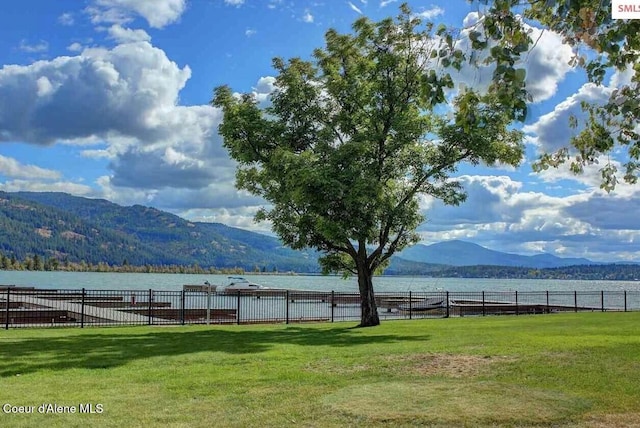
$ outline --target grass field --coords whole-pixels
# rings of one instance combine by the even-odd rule
[[[640,313],[586,313],[387,322],[376,328],[358,329],[349,323],[298,325],[148,327],[67,329],[27,329],[0,331],[0,426],[184,427],[381,426],[556,426],[585,427],[640,426]],[[39,405],[53,403],[63,407],[101,405],[102,413],[38,413]],[[34,414],[14,414],[9,406],[35,406]]]

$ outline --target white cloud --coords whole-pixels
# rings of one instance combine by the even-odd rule
[[[559,83],[572,68],[569,64],[570,59],[573,54],[571,47],[564,43],[560,35],[550,31],[543,31],[534,27],[530,27],[532,40],[538,40],[537,45],[523,58],[522,63],[525,67],[527,71],[526,87],[533,97],[535,101],[541,101],[551,98],[557,91]]]
[[[415,15],[423,19],[430,20],[438,16],[443,15],[445,11],[441,8],[437,6],[430,8],[421,12],[416,13]]]
[[[83,150],[82,156],[108,159],[111,175],[102,177],[98,182],[104,197],[116,201],[139,198],[154,199],[158,193],[175,194],[178,201],[189,190],[207,189],[210,185],[227,189],[226,200],[256,199],[238,195],[234,187],[235,164],[230,160],[217,132],[221,119],[220,111],[208,105],[178,106],[179,93],[190,76],[189,67],[180,68],[168,59],[163,51],[146,42],[121,44],[110,50],[101,48],[85,49],[80,56],[58,58],[25,66],[6,66],[0,70],[0,140],[48,144],[60,142],[82,146],[100,144],[100,148]],[[265,76],[256,87],[261,91],[271,91],[273,79]],[[10,188],[32,189],[37,185],[14,182]],[[213,191],[208,194],[222,206],[226,201]],[[85,185],[71,193],[86,194]],[[53,183],[41,183],[42,189],[51,188]]]
[[[256,34],[258,32],[254,29],[247,28],[245,32],[245,36],[250,37]]]
[[[123,44],[127,43],[145,41],[151,41],[151,38],[148,33],[143,30],[139,29],[133,29],[125,28],[118,24],[114,24],[108,29],[109,37],[115,41],[119,44]]]
[[[27,66],[8,65],[0,69],[0,141],[19,141],[46,144],[59,140],[70,140],[95,136],[106,138],[112,135],[125,135],[134,136],[143,142],[151,142],[160,138],[159,127],[150,124],[154,113],[175,107],[179,93],[192,73],[188,67],[180,68],[166,57],[165,53],[146,42],[140,42],[116,46],[113,50],[99,49],[86,49],[81,55],[73,57],[60,57],[50,61],[39,61]]]
[[[363,12],[356,6],[351,2],[349,0],[348,4],[352,10],[358,13],[359,14],[363,14]]]
[[[270,222],[265,222],[255,223],[254,217],[259,208],[258,206],[250,206],[248,207],[229,208],[207,209],[198,209],[178,210],[174,211],[175,214],[188,220],[196,222],[201,222],[222,223],[228,226],[235,227],[269,235],[273,235]]]
[[[310,12],[308,9],[304,11],[306,12],[305,13],[302,18],[303,22],[308,23],[313,23],[314,21],[314,17]]]
[[[479,12],[471,12],[464,18],[463,23],[463,28],[467,29],[474,26],[481,20],[481,16]]]
[[[93,0],[93,4],[88,7],[85,10],[90,16],[93,23],[98,24],[104,23],[121,25],[132,21],[136,15],[144,18],[152,28],[162,28],[178,20],[185,11],[187,4],[186,0]]]
[[[256,86],[254,89],[257,94],[269,94],[275,90],[276,86],[276,78],[271,76],[267,76],[265,77],[261,77],[258,81]]]
[[[0,155],[0,175],[12,178],[32,179],[56,180],[60,178],[61,174],[57,171],[41,168],[37,166],[23,164],[14,159]]]
[[[48,51],[49,46],[48,42],[41,40],[37,43],[33,44],[29,44],[24,38],[20,43],[19,47],[18,47],[21,51],[29,53],[40,53]]]
[[[522,183],[505,176],[460,176],[460,180],[468,192],[468,200],[458,207],[446,206],[439,201],[425,197],[422,205],[428,221],[419,227],[419,232],[424,242],[431,243],[451,239],[466,239],[494,249],[519,253],[531,253],[548,252],[565,257],[586,257],[595,260],[621,260],[640,250],[640,229],[636,214],[640,209],[640,191],[630,186],[624,194],[607,194],[597,189],[562,197],[550,196],[541,192],[525,191]],[[620,242],[625,242],[627,254],[620,253]]]
[[[77,183],[67,182],[47,182],[28,180],[13,180],[0,183],[0,191],[11,192],[27,191],[32,192],[63,192],[81,196],[89,196],[93,195],[94,191],[91,187]]]
[[[233,6],[239,7],[244,4],[244,1],[246,0],[224,0],[224,3],[228,5]]]
[[[577,93],[573,94],[563,101],[556,105],[552,111],[539,117],[535,123],[523,127],[523,131],[533,137],[531,140],[537,147],[540,152],[552,153],[563,147],[570,147],[570,137],[577,134],[581,129],[571,129],[569,119],[572,115],[581,120],[587,117],[580,106],[583,101],[595,103],[604,103],[609,97],[611,90],[605,87],[596,85],[591,83],[587,83],[580,88]]]
[[[383,8],[390,4],[399,1],[397,0],[382,0],[384,1],[380,1],[380,7]]]
[[[45,97],[52,93],[54,89],[51,83],[47,77],[43,76],[39,78],[36,80],[37,92],[38,97]]]
[[[71,52],[80,52],[84,49],[83,45],[77,42],[75,42],[67,46],[67,50]]]
[[[526,28],[530,30],[532,39],[538,41],[530,52],[523,53],[514,66],[518,68],[524,68],[526,72],[526,88],[533,98],[534,102],[540,102],[548,99],[555,95],[558,89],[558,85],[572,68],[568,65],[573,55],[571,47],[563,43],[560,35],[549,31],[543,31],[525,24]],[[487,65],[482,62],[487,56],[487,51],[480,55],[476,55],[477,66],[470,65],[463,67],[461,71],[452,74],[456,81],[480,90],[487,88],[491,81],[495,67],[494,63]],[[472,31],[482,31],[482,17],[475,11],[466,16],[463,22],[464,27],[456,44],[457,48],[471,56],[472,50],[469,35]]]
[[[75,22],[75,20],[73,14],[69,12],[65,13],[64,13],[58,17],[58,23],[65,26],[72,26]]]

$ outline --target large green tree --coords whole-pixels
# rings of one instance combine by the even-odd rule
[[[237,186],[265,199],[270,204],[258,213],[257,220],[269,220],[284,243],[296,249],[314,248],[323,253],[321,261],[324,270],[357,275],[361,301],[361,326],[379,325],[373,282],[373,275],[386,265],[393,254],[418,240],[416,228],[424,219],[419,206],[419,196],[428,195],[450,204],[458,204],[465,199],[464,190],[451,176],[461,162],[517,165],[522,157],[521,133],[512,129],[511,124],[526,115],[524,76],[508,68],[497,69],[488,91],[479,93],[469,88],[460,91],[451,99],[452,80],[446,69],[462,67],[466,55],[455,48],[454,38],[444,28],[422,23],[404,4],[399,16],[374,23],[363,17],[356,21],[351,34],[340,34],[333,30],[326,32],[326,45],[314,51],[312,60],[275,58],[273,63],[277,76],[269,107],[261,107],[252,94],[234,94],[227,85],[215,88],[212,104],[223,109],[223,122],[218,129],[232,158],[238,162]]]
[[[609,99],[603,104],[583,103],[582,107],[586,113],[586,120],[580,121],[574,115],[571,119],[571,125],[576,130],[569,147],[564,147],[554,153],[544,153],[534,167],[540,170],[570,162],[573,173],[581,173],[585,166],[596,163],[601,155],[616,155],[624,165],[623,180],[629,183],[636,183],[640,172],[640,76],[640,19],[628,20],[612,19],[612,1],[590,0],[475,0],[488,6],[480,23],[482,29],[474,35],[476,49],[491,49],[494,42],[511,43],[515,40],[524,41],[523,50],[535,49],[537,41],[528,38],[527,23],[559,33],[567,44],[573,46],[575,55],[572,64],[585,70],[589,81],[599,86],[606,85],[612,73],[616,71],[630,75],[628,81],[623,79],[618,87],[609,89]],[[602,181],[601,187],[608,191],[614,190],[620,174],[613,162],[608,161],[601,167]],[[504,52],[492,49],[490,61],[498,59]],[[513,58],[512,53],[507,51],[507,57]]]

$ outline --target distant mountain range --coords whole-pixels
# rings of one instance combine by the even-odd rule
[[[257,269],[269,271],[294,271],[302,273],[319,272],[316,251],[295,251],[283,246],[276,238],[216,223],[191,222],[169,213],[139,205],[124,207],[105,200],[77,197],[62,193],[19,192],[15,193],[0,192],[0,253],[20,259],[37,254],[41,257],[96,264],[100,262],[118,265],[126,263],[133,265],[195,265],[220,268],[240,267],[248,271]],[[454,267],[483,265],[542,269],[581,265],[597,265],[591,260],[580,258],[562,258],[547,254],[526,256],[495,251],[465,241],[449,241],[431,245],[415,245],[394,256],[386,274],[425,275],[437,276],[437,272],[447,272]]]
[[[476,244],[458,240],[453,240],[426,246],[419,244],[404,250],[397,255],[404,259],[412,261],[453,266],[469,266],[482,265],[539,268],[553,268],[577,265],[589,265],[600,264],[584,258],[562,258],[549,254],[541,254],[529,256],[507,253],[491,250]]]

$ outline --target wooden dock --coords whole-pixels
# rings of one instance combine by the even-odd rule
[[[456,315],[460,316],[471,315],[497,315],[532,314],[540,314],[560,312],[573,312],[613,310],[613,309],[580,305],[568,305],[556,304],[503,301],[464,299],[457,299],[449,301],[449,307],[450,315]]]
[[[83,318],[84,322],[91,323],[91,322],[106,323],[112,322],[138,324],[151,324],[153,320],[147,316],[134,313],[115,310],[110,308],[98,307],[80,303],[75,303],[62,299],[52,299],[40,297],[37,293],[32,295],[24,293],[18,297],[20,302],[37,307],[53,310],[66,311],[67,317],[75,319],[78,321]],[[9,310],[9,317],[11,317],[11,311],[15,311],[20,309]]]

